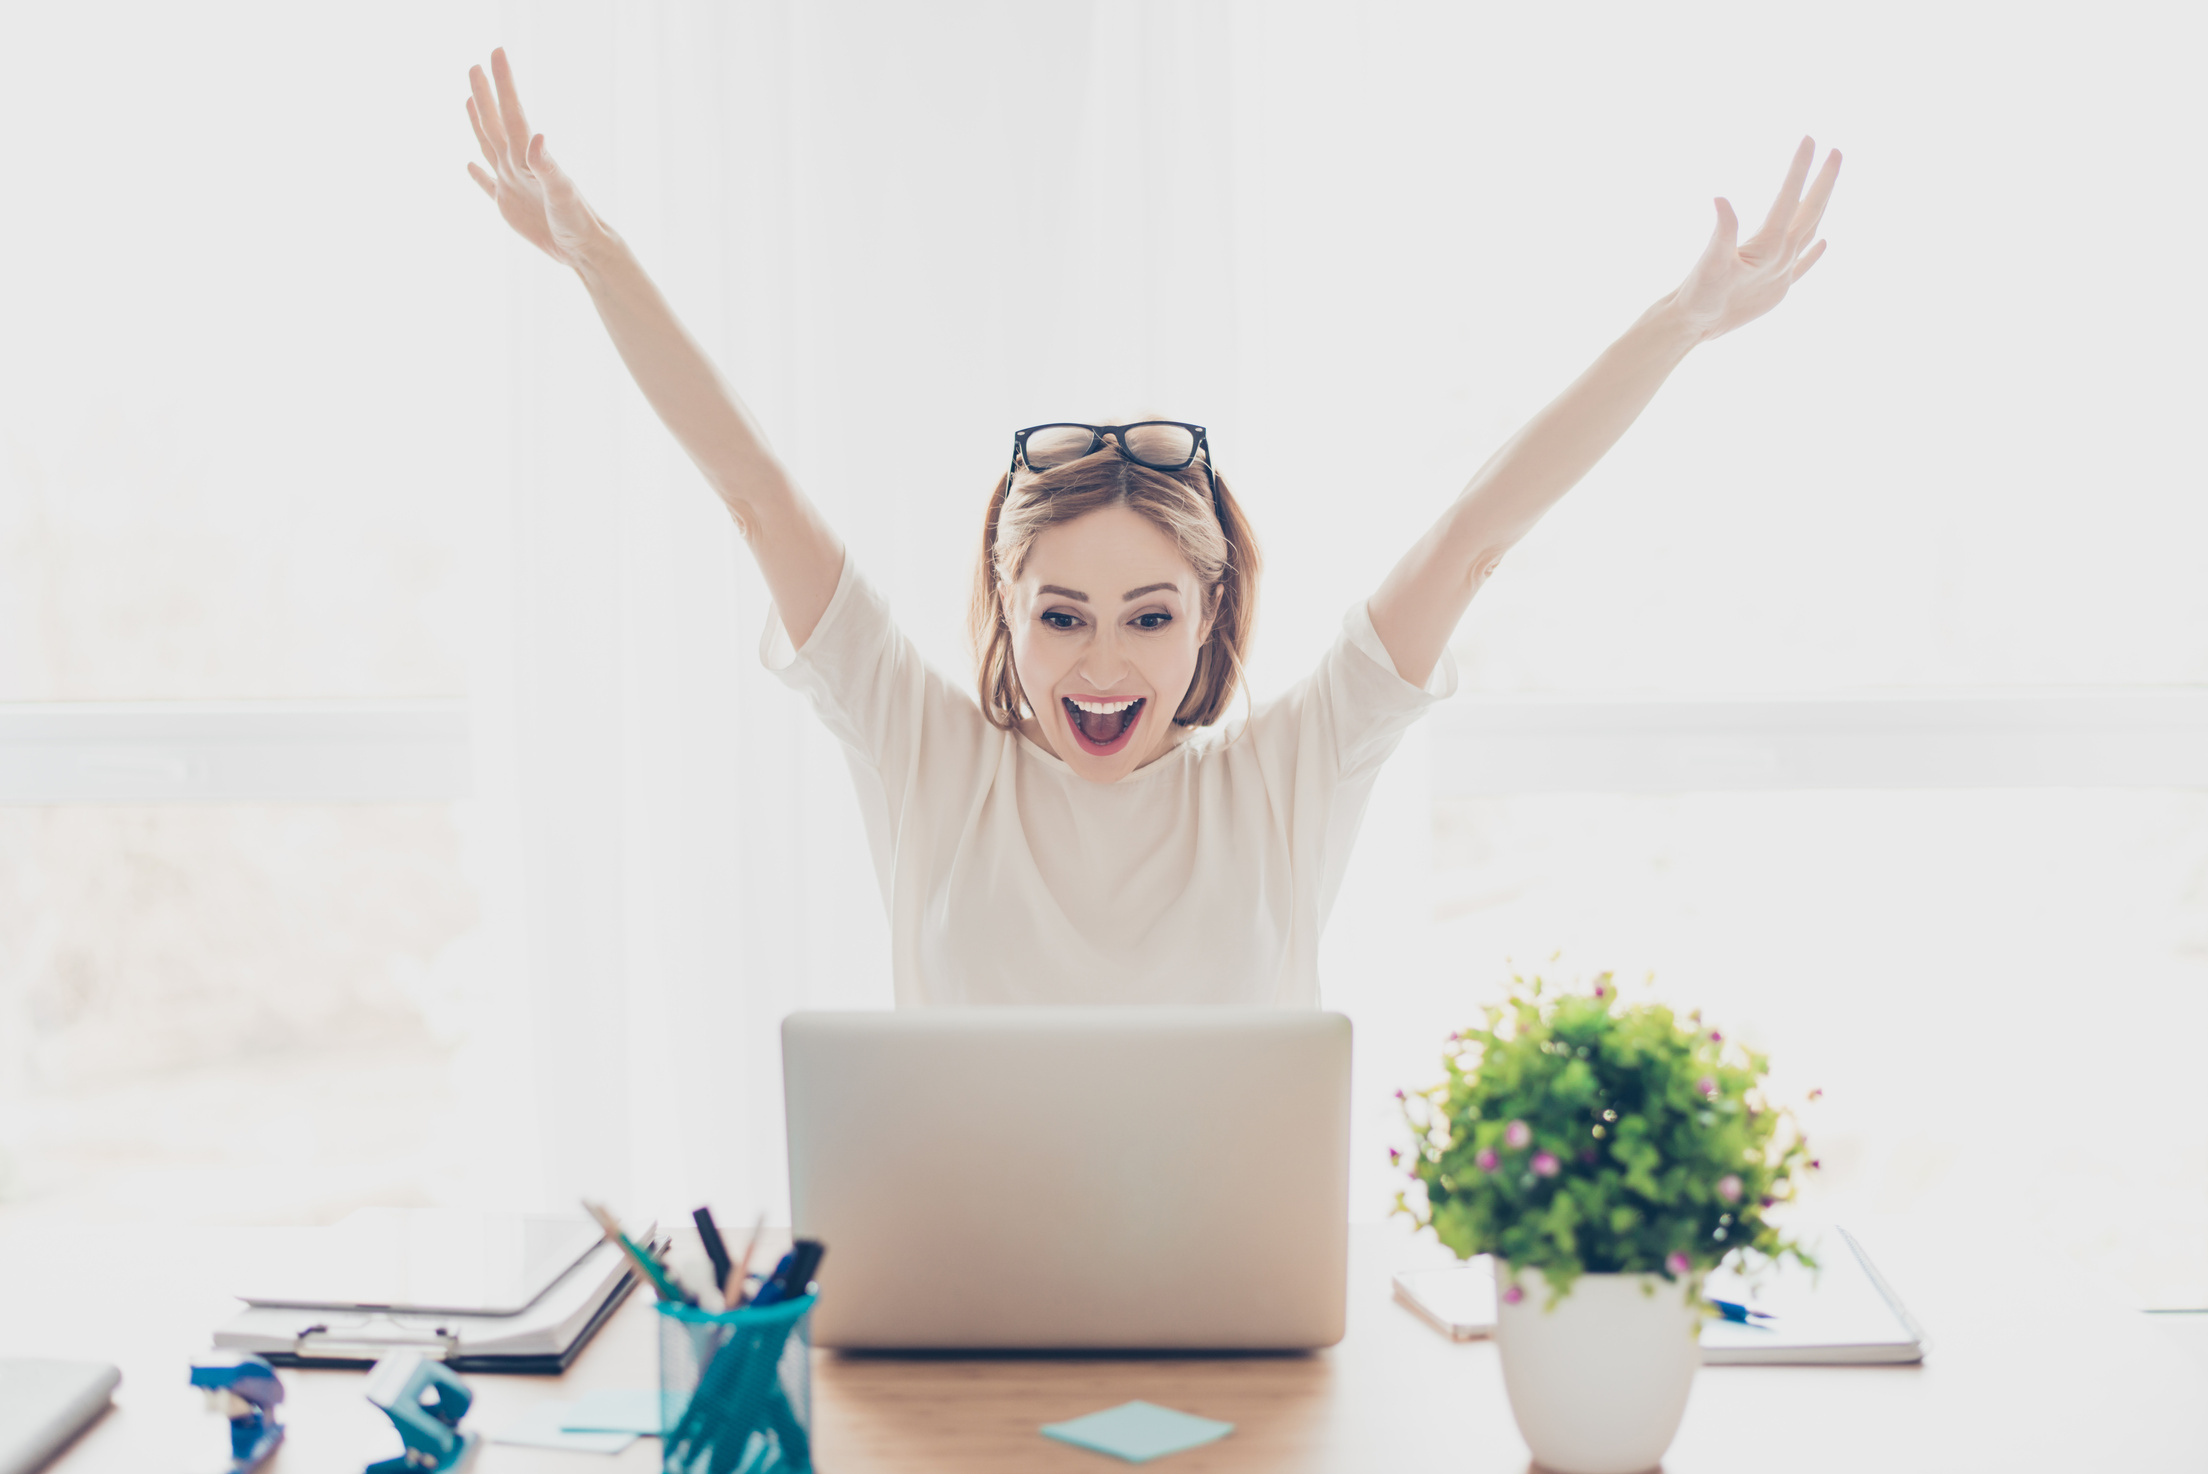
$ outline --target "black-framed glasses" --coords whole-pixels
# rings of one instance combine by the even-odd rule
[[[1201,453],[1206,467],[1207,483],[1223,528],[1227,519],[1219,498],[1205,427],[1184,422],[1153,420],[1120,425],[1094,425],[1066,422],[1037,425],[1015,431],[1010,473],[1025,468],[1032,472],[1046,471],[1089,456],[1109,442],[1126,459],[1154,470],[1175,471],[1187,468]]]

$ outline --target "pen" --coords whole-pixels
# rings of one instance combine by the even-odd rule
[[[700,1236],[701,1244],[711,1263],[716,1289],[725,1287],[733,1266],[709,1206],[699,1206],[692,1215]]]
[[[1707,1302],[1718,1311],[1725,1320],[1748,1325],[1757,1320],[1768,1321],[1777,1319],[1772,1313],[1754,1309],[1740,1303],[1722,1300],[1712,1299]]]
[[[817,1240],[798,1239],[750,1303],[756,1307],[771,1305],[804,1292],[807,1285],[812,1281],[825,1252],[824,1246]]]

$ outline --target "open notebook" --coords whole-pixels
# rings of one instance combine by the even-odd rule
[[[1711,1318],[1700,1334],[1704,1364],[1829,1364],[1908,1363],[1922,1360],[1925,1344],[1922,1331],[1852,1237],[1838,1227],[1805,1237],[1821,1267],[1813,1274],[1789,1262],[1745,1282],[1725,1269],[1711,1274],[1704,1293],[1771,1313],[1749,1325]],[[1483,1256],[1460,1265],[1399,1272],[1394,1279],[1396,1298],[1457,1340],[1484,1337],[1495,1329],[1495,1285],[1492,1261]]]

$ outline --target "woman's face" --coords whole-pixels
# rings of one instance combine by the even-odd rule
[[[1115,504],[1049,528],[1036,536],[1020,578],[1002,589],[1017,680],[1033,714],[1021,730],[1065,761],[1079,777],[1101,783],[1116,781],[1165,752],[1178,738],[1172,720],[1192,682],[1208,628],[1199,577],[1168,535],[1137,511]]]

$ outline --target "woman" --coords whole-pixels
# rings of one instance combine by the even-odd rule
[[[927,667],[617,234],[593,212],[526,123],[505,54],[494,50],[490,76],[471,68],[468,112],[489,168],[468,168],[517,233],[578,275],[639,387],[729,509],[764,574],[775,607],[761,655],[785,682],[807,694],[850,756],[891,923],[898,1004],[1078,1002],[1318,1003],[1317,944],[1378,767],[1424,708],[1455,689],[1447,648],[1458,620],[1505,553],[1609,450],[1691,348],[1767,313],[1824,252],[1816,231],[1840,165],[1834,152],[1804,195],[1815,148],[1805,137],[1763,228],[1744,244],[1724,199],[1708,247],[1679,288],[1654,305],[1575,382],[1496,453],[1346,625],[1311,677],[1257,708],[1229,741],[1196,736],[1225,713],[1239,680],[1260,571],[1255,541],[1198,425],[1169,421],[1035,426],[1015,433],[1010,466],[987,503],[972,612],[980,703]]]

